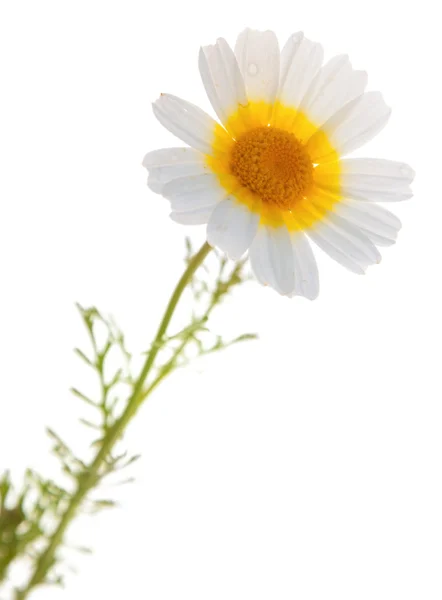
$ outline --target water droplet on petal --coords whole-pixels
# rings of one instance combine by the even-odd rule
[[[255,76],[258,72],[258,68],[256,64],[252,63],[250,63],[247,70],[249,75],[251,76]]]

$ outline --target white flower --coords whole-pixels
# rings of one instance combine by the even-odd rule
[[[342,158],[374,137],[386,124],[391,113],[379,92],[364,92],[367,80],[365,72],[353,70],[347,56],[338,56],[323,65],[323,48],[298,33],[291,36],[281,52],[275,35],[272,31],[260,32],[247,29],[239,35],[234,53],[223,38],[214,45],[202,48],[199,57],[199,69],[208,96],[222,126],[193,104],[165,93],[153,105],[154,112],[161,124],[191,147],[164,149],[148,153],[143,162],[149,172],[148,187],[171,201],[171,219],[182,224],[207,224],[207,241],[235,260],[248,251],[253,271],[259,281],[288,296],[301,295],[313,300],[318,295],[319,285],[317,266],[308,238],[335,260],[355,273],[363,273],[368,266],[381,260],[377,247],[393,244],[401,225],[398,218],[376,203],[404,200],[413,196],[409,186],[414,176],[413,170],[405,164],[381,159]]]

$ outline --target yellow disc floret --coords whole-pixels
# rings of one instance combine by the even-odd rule
[[[308,191],[313,181],[313,164],[305,148],[292,133],[273,127],[262,126],[248,131],[238,137],[231,150],[230,169],[242,185],[260,197],[265,204],[284,211],[292,210]]]
[[[223,128],[220,124],[215,126],[211,153],[206,156],[207,167],[214,173],[225,192],[251,211],[259,214],[260,224],[275,227],[286,226],[290,231],[305,230],[325,217],[341,199],[341,164],[340,157],[325,133],[321,130],[302,113],[278,102],[273,106],[263,102],[250,102],[245,106],[240,105],[229,118]],[[330,161],[322,168],[314,165],[311,156],[327,155]]]

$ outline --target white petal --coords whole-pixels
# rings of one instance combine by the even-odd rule
[[[302,104],[305,109],[311,106],[317,97],[326,86],[343,72],[348,73],[351,68],[350,62],[347,55],[338,55],[329,60],[329,61],[318,70],[310,85],[307,92],[304,96]]]
[[[334,260],[354,273],[359,274],[365,274],[365,269],[360,266],[356,261],[351,258],[337,246],[329,241],[326,236],[322,235],[314,230],[309,230],[308,235],[316,244],[320,248]]]
[[[381,255],[376,247],[359,228],[345,219],[334,213],[330,213],[325,221],[326,226],[334,229],[337,234],[349,241],[352,246],[350,253],[356,258],[360,256],[359,261],[363,264],[369,265],[381,262]]]
[[[393,245],[395,243],[395,239],[387,238],[374,233],[372,231],[366,230],[363,228],[361,228],[361,231],[377,246],[385,247]]]
[[[162,167],[151,168],[150,171],[151,178],[164,185],[175,179],[186,177],[201,175],[211,172],[209,167],[203,163],[189,163],[187,164],[166,166]]]
[[[305,38],[300,31],[290,37],[284,47],[281,54],[281,71],[280,84],[278,98],[285,105],[298,109],[322,63],[323,59],[323,50],[321,45]]]
[[[390,245],[396,240],[397,234],[401,227],[400,220],[392,213],[375,204],[344,201],[336,204],[333,209],[337,214],[351,223],[358,227],[376,244],[378,244],[377,240],[381,240],[380,245]]]
[[[339,178],[336,177],[336,163],[327,163],[319,165],[315,170],[315,174],[317,185],[333,192],[338,192],[346,198],[358,200],[380,202],[405,200],[412,197],[412,192],[409,186],[414,177],[414,171],[406,164],[388,160],[355,158],[357,159],[347,159],[339,161]]]
[[[171,148],[166,148],[152,151],[146,154],[143,160],[143,166],[148,170],[161,167],[188,164],[197,164],[204,163],[204,155],[194,149],[185,147],[175,147]]]
[[[379,252],[373,242],[359,229],[337,215],[331,214],[327,218],[322,221],[315,224],[307,233],[315,242],[335,260],[352,271],[358,273],[363,273],[369,265],[380,262],[381,258]]]
[[[334,114],[309,141],[309,147],[315,144],[316,139],[324,132],[333,147],[342,155],[348,154],[366,143],[381,131],[386,124],[392,111],[385,103],[380,92],[368,92],[348,103]],[[333,154],[328,147],[325,151],[320,144],[320,151],[313,151],[311,155],[314,162],[323,162],[331,159]]]
[[[347,197],[361,200],[381,202],[398,201],[411,198],[413,194],[409,186],[414,177],[414,171],[406,164],[393,161],[377,159],[349,159],[341,161],[342,172],[340,176],[342,194]]]
[[[249,252],[249,257],[252,269],[255,276],[261,284],[271,287],[280,293],[282,293],[280,289],[278,288],[269,257],[268,249],[267,232],[265,227],[259,227],[253,243]]]
[[[344,176],[357,175],[364,175],[379,178],[378,181],[385,181],[381,189],[386,189],[396,187],[400,187],[411,184],[414,178],[415,173],[411,167],[404,163],[382,159],[355,158],[351,159],[345,159],[341,161],[341,168]]]
[[[284,90],[288,80],[292,74],[292,67],[293,61],[300,47],[304,40],[304,33],[300,31],[291,35],[284,46],[281,52],[280,63],[280,73],[278,93],[278,98],[281,99],[281,94]]]
[[[160,194],[162,193],[162,191],[164,184],[156,178],[154,174],[149,174],[147,182],[149,189],[155,193]]]
[[[302,232],[296,232],[291,234],[291,238],[292,242],[294,259],[295,289],[291,295],[299,295],[304,296],[312,301],[319,295],[319,277],[317,263],[307,238]]]
[[[367,83],[367,73],[353,70],[348,57],[344,55],[333,58],[323,67],[316,76],[307,94],[302,103],[302,109],[307,115],[310,120],[318,126],[323,125],[327,120],[347,103],[363,94],[365,88]]]
[[[405,189],[411,184],[414,178],[414,172],[407,164],[383,159],[353,158],[355,159],[344,159],[339,161],[339,183],[348,187],[354,187],[364,190],[382,190],[387,191],[395,189]],[[336,163],[326,163],[318,166],[315,170],[316,175],[319,175],[319,184],[322,187],[329,187],[336,186],[336,179],[337,167]],[[330,185],[327,184],[329,179]]]
[[[177,212],[192,210],[203,207],[213,207],[225,197],[227,193],[219,183],[216,176],[209,172],[208,174],[186,177],[175,179],[166,184],[162,191],[163,196],[170,200],[172,211]]]
[[[173,180],[164,186],[164,196],[169,199],[171,199],[177,196],[188,193],[193,193],[200,190],[205,190],[207,191],[212,190],[223,191],[223,189],[214,173],[206,173],[199,175],[181,178]]]
[[[286,227],[275,228],[266,226],[260,226],[250,250],[250,259],[252,268],[258,280],[265,285],[269,285],[281,294],[286,295],[292,294],[295,288],[294,267],[294,258],[290,235]]]
[[[213,211],[213,206],[208,207],[204,207],[195,209],[191,211],[181,212],[172,212],[170,215],[171,219],[180,224],[189,225],[194,225],[207,224]]]
[[[263,101],[273,104],[276,98],[278,88],[280,52],[276,35],[271,31],[262,32],[249,29],[245,29],[239,36],[235,48],[235,52],[241,72],[244,78],[248,99],[252,101]]]
[[[211,146],[217,124],[210,116],[196,106],[188,102],[169,94],[162,94],[158,100],[153,104],[154,114],[163,126],[180,139],[194,148],[206,154],[212,151]]]
[[[148,153],[143,160],[143,164],[149,172],[148,185],[150,189],[156,193],[162,194],[163,186],[176,178],[203,174],[211,171],[207,165],[203,154],[190,148],[170,148],[155,151]]]
[[[233,260],[238,260],[249,248],[252,243],[258,229],[259,219],[259,214],[251,211],[245,205],[240,203],[230,196],[217,205],[211,216],[207,229],[207,239],[210,245],[219,248],[223,251]]]
[[[355,202],[347,202],[347,205],[350,205],[367,214],[372,218],[379,222],[381,222],[390,227],[395,231],[399,231],[401,227],[401,223],[398,217],[394,214],[388,210],[374,203],[368,204],[363,204]]]
[[[213,45],[201,48],[199,56],[199,66],[200,72],[207,94],[216,113],[222,122],[225,123],[231,114],[237,110],[239,104],[245,106],[247,103],[247,98],[244,81],[234,54],[232,50],[225,40],[221,38]]]
[[[406,200],[411,198],[414,195],[409,186],[403,188],[386,190],[378,189],[371,189],[365,186],[363,180],[355,180],[353,185],[348,185],[342,184],[341,189],[341,193],[345,198],[367,202],[397,202]]]

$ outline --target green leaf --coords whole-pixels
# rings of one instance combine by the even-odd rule
[[[94,500],[93,503],[93,511],[95,512],[104,509],[113,508],[119,505],[117,503],[116,501],[105,499],[101,499],[103,500]]]
[[[243,334],[234,339],[231,343],[236,343],[246,341],[250,341],[259,339],[259,338],[258,334],[252,333],[246,333],[248,334]]]
[[[133,477],[130,477],[123,480],[119,481],[114,485],[124,485],[133,483],[137,480]]]
[[[108,391],[118,383],[122,381],[123,371],[120,367],[109,382],[106,384],[105,389]]]
[[[11,490],[11,482],[10,477],[9,470],[8,470],[3,473],[3,474],[0,480],[0,506],[3,506],[10,490]]]
[[[82,554],[89,554],[89,555],[93,554],[93,550],[91,548],[83,546],[68,546],[73,550]]]
[[[84,353],[84,352],[79,349],[80,348],[75,348],[74,351],[83,361],[91,367],[95,369],[96,369],[96,364],[91,361]]]
[[[132,464],[139,460],[141,457],[141,455],[139,454],[135,455],[134,455],[125,462],[124,467],[127,467]]]
[[[102,427],[84,418],[79,418],[79,422],[89,428],[100,431],[102,430]]]
[[[61,451],[63,456],[64,455],[73,456],[73,454],[71,450],[65,442],[61,439],[59,435],[55,433],[56,432],[49,427],[46,427],[46,432],[49,437],[54,441],[55,441],[57,445],[55,449]]]
[[[94,407],[95,408],[97,408],[97,404],[91,399],[86,396],[77,389],[75,388],[70,388],[71,393],[88,404]]]

